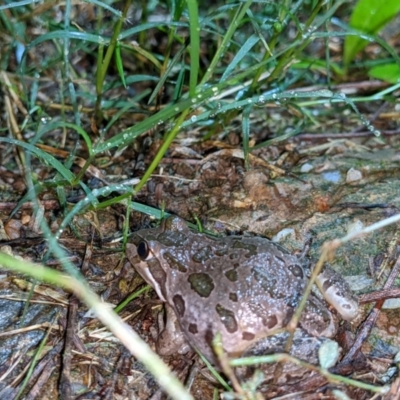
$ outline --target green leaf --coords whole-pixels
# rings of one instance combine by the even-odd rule
[[[399,65],[395,63],[391,63],[391,64],[382,65],[371,68],[368,72],[368,75],[372,78],[380,79],[381,80],[394,84],[400,82],[400,69]]]
[[[384,2],[380,0],[359,0],[352,14],[350,21],[350,26],[362,33],[371,34],[375,34],[391,20],[400,10],[400,1],[396,0],[388,0]],[[358,36],[350,36],[346,37],[344,48],[344,64],[348,65],[361,50],[367,45],[368,41],[362,39],[361,34]]]

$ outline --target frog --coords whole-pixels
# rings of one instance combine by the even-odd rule
[[[312,270],[312,263],[304,252],[300,255],[292,254],[283,246],[264,237],[243,235],[216,237],[190,229],[182,217],[170,216],[163,220],[160,226],[134,232],[127,247],[127,257],[145,281],[151,285],[167,309],[167,327],[161,334],[156,347],[165,355],[187,351],[189,346],[198,350],[213,364],[218,365],[212,343],[217,333],[220,335],[224,351],[230,357],[238,357],[251,354],[269,353],[283,349],[289,333],[283,331],[292,317],[300,302]],[[355,319],[358,314],[358,302],[344,279],[331,268],[326,267],[317,277],[322,293],[312,293],[309,297],[294,336],[293,355],[317,364],[315,349],[326,339],[333,338],[337,332],[338,317],[348,321]],[[337,311],[330,311],[329,304]]]

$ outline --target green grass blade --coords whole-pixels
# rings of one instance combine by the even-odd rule
[[[114,147],[121,147],[129,144],[137,137],[141,134],[153,128],[158,125],[162,124],[168,120],[194,105],[193,99],[186,99],[178,103],[173,104],[161,110],[157,113],[149,117],[130,128],[116,135],[103,143],[99,143],[94,149],[94,153],[97,154]],[[208,96],[212,95],[209,92]]]
[[[94,4],[107,10],[118,18],[119,18],[122,16],[122,12],[121,11],[114,8],[104,2],[97,0],[90,0],[90,4]]]
[[[127,88],[124,73],[123,64],[121,56],[121,46],[119,40],[116,44],[115,53],[115,57],[117,69],[123,85],[125,89]]]
[[[31,5],[33,1],[34,0],[23,0],[18,2],[14,2],[4,5],[0,6],[0,11],[3,10],[11,8],[15,8],[20,7],[26,5]]]
[[[239,64],[245,56],[249,54],[250,51],[260,39],[255,35],[251,35],[236,54],[233,59],[229,64],[223,74],[219,82],[223,82]]]
[[[60,236],[75,216],[87,207],[92,206],[96,208],[98,204],[101,208],[101,203],[98,202],[98,197],[104,196],[109,196],[113,192],[122,193],[133,193],[131,187],[119,184],[111,185],[99,189],[95,189],[91,191],[86,186],[84,187],[87,195],[84,199],[80,200],[69,212],[64,218],[55,236],[55,239],[58,240]]]
[[[145,23],[126,30],[120,33],[119,38],[121,41],[139,33],[143,31],[145,31],[158,28],[167,27],[182,27],[187,29],[188,28],[188,24],[187,23],[179,22],[148,22],[150,23]]]
[[[139,183],[135,186],[135,191],[137,194],[144,185],[161,160],[178,133],[179,133],[182,124],[189,112],[190,108],[187,108],[180,116],[176,122],[174,128],[169,132],[161,146],[158,152],[145,172]]]
[[[241,21],[246,14],[246,12],[254,0],[248,0],[244,3],[240,4],[235,15],[234,16],[228,29],[228,30],[224,36],[220,46],[214,56],[201,82],[201,86],[205,84],[205,83],[209,81],[220,59],[225,52],[228,45],[233,35],[239,26]]]
[[[146,59],[148,60],[159,70],[161,69],[161,65],[160,63],[154,55],[150,52],[137,45],[133,44],[129,44],[131,45],[124,45],[123,48],[128,49],[141,55]]]
[[[81,41],[107,45],[109,44],[109,38],[106,39],[102,36],[79,31],[65,30],[57,30],[59,31],[54,31],[40,36],[31,42],[27,47],[25,51],[25,54],[30,50],[36,46],[46,41],[57,39],[65,39],[65,38],[81,40]]]
[[[178,101],[179,98],[181,98],[183,89],[186,72],[184,68],[182,68],[179,72],[178,76],[174,90],[172,98],[174,103],[175,102]]]
[[[190,37],[190,76],[189,93],[192,98],[195,97],[196,89],[198,78],[199,67],[200,51],[200,31],[199,20],[198,7],[197,0],[187,0],[188,11],[189,15]]]
[[[186,47],[187,46],[183,45],[176,54],[171,61],[167,69],[164,74],[160,79],[152,93],[149,99],[148,104],[151,104],[152,102],[155,98],[160,90],[164,85],[168,77],[178,61],[182,57],[184,50],[185,52]],[[181,70],[185,69],[183,67]]]
[[[42,125],[35,138],[35,143],[45,134],[52,131],[59,129],[69,128],[77,132],[84,140],[86,144],[89,155],[90,157],[92,154],[92,142],[90,137],[86,131],[81,127],[75,124],[62,121],[58,121],[48,124]]]
[[[250,114],[252,110],[253,107],[250,105],[244,108],[242,116],[242,135],[243,147],[245,166],[246,169],[249,169],[250,164],[249,163],[249,147],[250,125]]]

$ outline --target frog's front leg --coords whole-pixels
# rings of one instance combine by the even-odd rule
[[[163,321],[159,321],[159,325],[160,333],[156,343],[156,347],[157,353],[162,356],[166,356],[171,355],[176,353],[183,354],[187,353],[190,349],[190,347],[182,330],[178,320],[175,312],[172,308],[168,303],[164,303],[165,307],[166,319],[165,327]],[[163,317],[160,312],[161,319]]]
[[[316,283],[320,290],[326,301],[336,309],[343,319],[350,321],[356,318],[359,312],[359,306],[357,298],[352,292],[347,282],[334,270],[330,266],[325,266],[323,270],[316,278]]]

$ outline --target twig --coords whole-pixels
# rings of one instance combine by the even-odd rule
[[[72,399],[72,395],[70,374],[72,357],[73,337],[75,333],[76,327],[76,319],[78,304],[78,299],[73,295],[70,300],[68,312],[67,326],[66,330],[65,339],[65,344],[63,354],[62,369],[59,387],[59,392],[63,400],[68,400]]]

